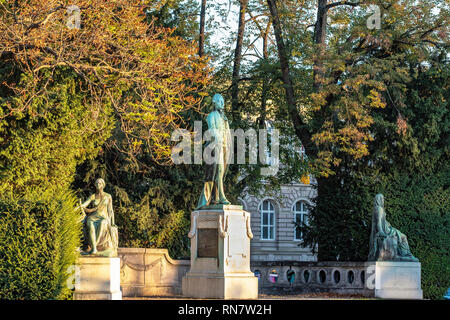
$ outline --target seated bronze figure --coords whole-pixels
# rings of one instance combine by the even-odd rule
[[[372,226],[370,240],[370,248],[368,260],[371,261],[409,261],[416,262],[419,260],[413,256],[410,250],[406,235],[405,235],[395,228],[391,226],[389,222],[386,219],[386,213],[384,209],[384,198],[382,194],[377,194],[375,197],[372,219]]]
[[[105,184],[104,180],[100,178],[96,180],[95,184],[97,191],[88,198],[85,202],[81,204],[81,208],[85,214],[83,221],[84,247],[83,255],[113,256],[117,256],[118,240],[118,231],[114,219],[114,214],[112,204],[112,199],[111,195],[103,191]],[[93,204],[93,208],[88,208],[89,204]]]

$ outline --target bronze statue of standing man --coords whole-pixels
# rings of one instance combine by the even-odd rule
[[[223,184],[229,162],[231,141],[231,138],[228,120],[224,112],[224,100],[221,94],[215,94],[212,100],[215,110],[208,114],[207,118],[208,130],[214,139],[213,141],[206,145],[206,148],[211,148],[211,155],[215,160],[211,163],[205,160],[205,181],[203,189],[198,202],[197,209],[206,206],[219,204],[226,205],[231,204],[225,197]]]

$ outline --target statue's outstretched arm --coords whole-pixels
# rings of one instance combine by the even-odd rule
[[[81,209],[85,209],[83,210],[88,213],[92,213],[92,212],[96,211],[96,208],[91,209],[85,208],[95,199],[95,195],[93,193],[85,202],[81,204]]]

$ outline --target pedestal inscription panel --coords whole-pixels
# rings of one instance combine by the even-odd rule
[[[218,258],[218,228],[199,228],[198,231],[197,258]]]

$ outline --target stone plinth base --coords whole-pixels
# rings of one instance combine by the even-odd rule
[[[182,290],[184,295],[195,298],[206,298],[229,299],[258,299],[258,279],[251,273],[247,274],[225,275],[188,274],[182,280]]]
[[[73,298],[75,300],[122,300],[122,293],[120,289],[120,259],[116,257],[115,258],[105,257],[89,257],[80,257],[77,262],[78,272],[77,278],[75,282],[75,290]]]
[[[225,205],[194,211],[191,215],[191,229],[188,235],[191,239],[191,269],[182,280],[182,291],[184,296],[198,298],[235,299],[258,299],[258,280],[250,270],[250,240],[253,236],[250,221],[250,213],[243,210],[241,206]]]
[[[375,297],[390,299],[423,299],[423,293],[421,287],[421,266],[420,262],[389,262],[375,262]]]

